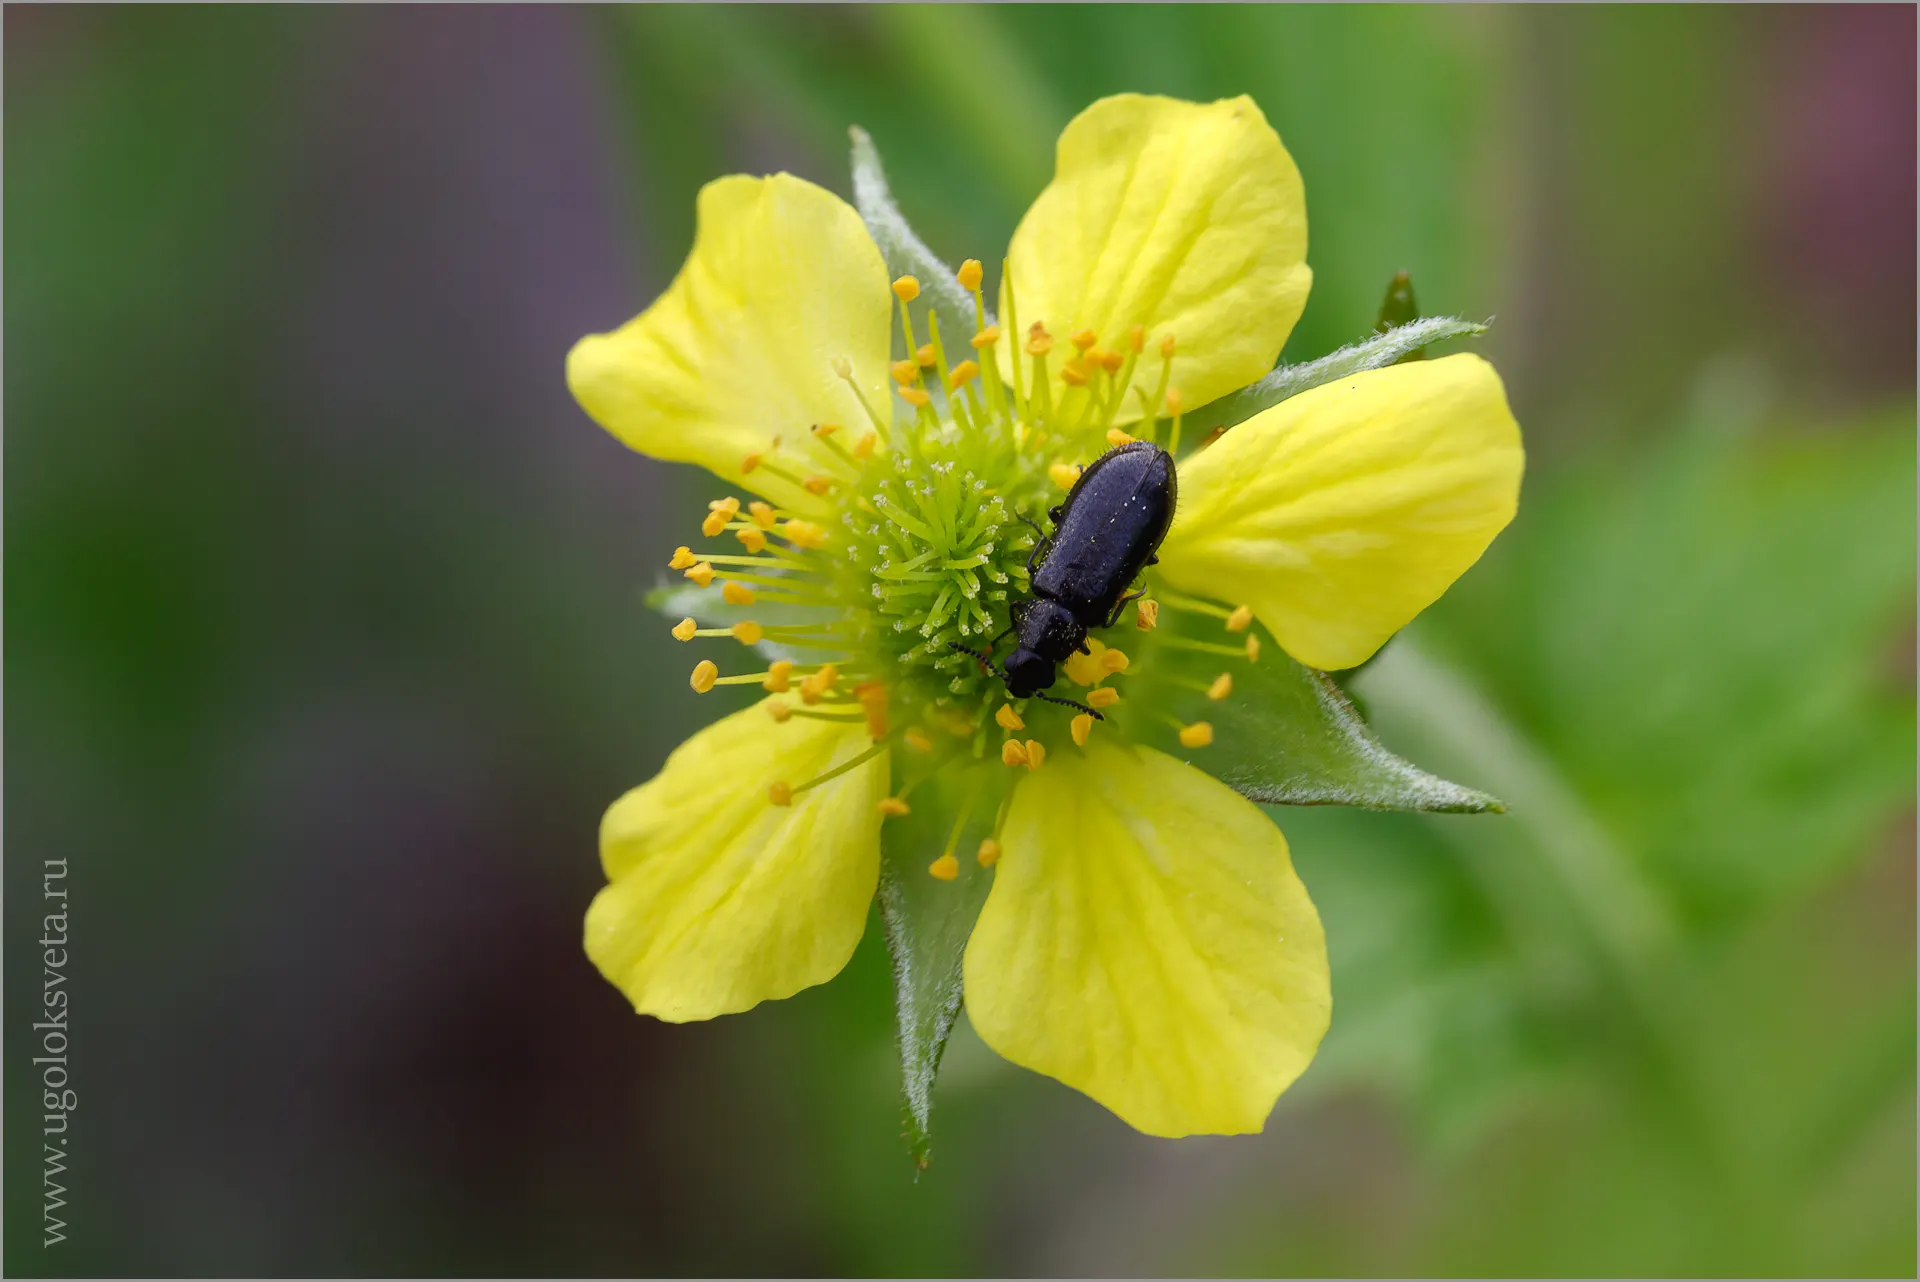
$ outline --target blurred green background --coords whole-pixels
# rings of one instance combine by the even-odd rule
[[[18,1274],[1914,1274],[1915,1264],[1914,445],[1915,16],[1912,7],[60,8],[6,7],[7,1272]],[[668,283],[690,240],[694,191],[716,174],[786,168],[845,193],[847,125],[873,132],[910,218],[948,259],[997,256],[1074,111],[1114,90],[1257,98],[1305,174],[1316,287],[1288,360],[1361,337],[1394,270],[1410,269],[1425,311],[1483,316],[1531,453],[1520,518],[1450,596],[1408,630],[1358,686],[1390,747],[1514,803],[1506,818],[1278,811],[1334,950],[1335,1024],[1321,1057],[1256,1139],[1151,1141],[1061,1086],[1000,1064],[962,1026],[937,1097],[934,1167],[916,1183],[900,1142],[887,967],[876,930],[838,982],[744,1016],[680,1028],[635,1018],[578,951],[600,811],[705,717],[642,594],[711,492],[700,476],[631,456],[571,404],[561,374],[570,342],[634,314]],[[39,1108],[24,1026],[38,996],[39,860],[72,862],[75,1116],[66,1244],[40,1247]]]

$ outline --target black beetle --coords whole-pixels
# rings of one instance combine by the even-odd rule
[[[1093,709],[1039,693],[1054,684],[1057,666],[1077,650],[1085,653],[1088,630],[1114,626],[1124,606],[1140,594],[1126,591],[1142,570],[1158,561],[1155,554],[1172,522],[1178,492],[1173,456],[1151,442],[1135,441],[1111,449],[1084,470],[1063,502],[1049,511],[1055,534],[1041,539],[1028,560],[1032,596],[1012,604],[1010,632],[1018,634],[1016,648],[1001,667],[1008,692],[1017,699],[1035,696],[1081,708],[1097,717]],[[952,648],[969,653],[991,668],[991,657],[956,644]]]

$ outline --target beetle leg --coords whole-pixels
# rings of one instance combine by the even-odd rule
[[[1122,597],[1116,604],[1110,616],[1103,625],[1103,627],[1110,628],[1116,625],[1126,605],[1146,595],[1146,589],[1143,588]]]
[[[1030,580],[1035,572],[1035,561],[1044,561],[1051,548],[1051,539],[1043,536],[1030,553],[1026,568]]]

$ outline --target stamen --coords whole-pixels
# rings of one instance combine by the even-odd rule
[[[1048,468],[1048,475],[1055,485],[1064,490],[1070,490],[1082,472],[1081,466],[1056,461]]]
[[[1118,428],[1111,428],[1106,433],[1106,438],[1110,445],[1116,447],[1132,443],[1138,438]]]
[[[908,728],[902,736],[905,743],[916,751],[922,753],[930,753],[934,746],[932,740],[917,726]]]
[[[930,874],[937,879],[944,881],[952,881],[957,878],[959,871],[958,861],[953,854],[944,854],[930,864],[928,870]]]
[[[1121,700],[1121,692],[1115,688],[1101,686],[1089,690],[1086,697],[1087,705],[1097,709],[1102,709],[1113,706]]]
[[[823,475],[808,476],[802,483],[804,488],[817,496],[823,496],[834,486],[835,482],[833,478]]]
[[[764,532],[757,528],[749,527],[736,531],[736,537],[747,549],[749,553],[757,555],[765,550],[768,546],[766,537]]]
[[[982,868],[991,867],[1000,859],[1002,853],[1001,843],[990,837],[982,840],[976,855],[977,862]]]
[[[1182,398],[1178,387],[1169,387],[1166,396],[1167,409],[1173,420],[1169,442],[1169,452],[1177,455],[1180,441],[1182,422]]]
[[[917,410],[929,407],[931,400],[930,394],[916,387],[903,387],[898,390],[898,395]]]
[[[853,456],[859,460],[864,460],[872,454],[878,443],[878,436],[873,432],[868,432],[861,437],[854,447]]]
[[[831,690],[838,677],[838,666],[829,662],[815,673],[804,679],[801,685],[801,697],[803,702],[809,705],[817,704],[825,693]]]
[[[712,660],[701,660],[694,669],[690,677],[689,684],[696,693],[704,694],[712,689],[718,677],[717,665]]]
[[[907,802],[900,797],[890,796],[880,800],[877,804],[877,809],[882,815],[895,817],[904,816],[910,813],[910,808]]]
[[[948,380],[950,390],[957,391],[980,374],[980,366],[974,360],[964,360],[957,366],[953,368]]]
[[[983,278],[983,265],[979,259],[966,259],[956,273],[956,279],[961,286],[971,292],[979,289]]]
[[[1083,353],[1094,347],[1098,340],[1097,334],[1089,329],[1083,329],[1070,336],[1070,341],[1075,348]]]
[[[1012,767],[1024,766],[1029,764],[1030,758],[1025,745],[1020,740],[1008,739],[1003,743],[1001,751],[1001,759],[1005,765]]]
[[[776,697],[768,699],[765,703],[765,708],[774,721],[778,723],[784,723],[789,720],[792,715],[791,706],[784,700]]]
[[[768,790],[770,804],[777,806],[791,806],[793,791],[790,785],[782,781],[776,781],[770,785]]]
[[[1036,770],[1042,765],[1046,755],[1046,749],[1044,744],[1037,740],[1030,739],[1025,742],[1027,756],[1026,765],[1029,770]]]
[[[680,570],[687,569],[696,563],[697,559],[687,546],[679,546],[669,562],[669,568]]]
[[[1246,639],[1245,651],[1247,659],[1251,662],[1258,660],[1260,652],[1260,643],[1256,634],[1249,632]]]
[[[1160,604],[1157,600],[1143,599],[1137,603],[1136,627],[1142,631],[1151,631],[1157,626]]]
[[[971,346],[978,350],[982,350],[995,344],[1001,336],[1001,331],[999,325],[991,325],[977,333],[969,340]]]
[[[703,588],[710,586],[716,570],[710,562],[703,561],[685,570],[685,577]]]
[[[918,365],[923,369],[934,367],[937,357],[937,350],[933,343],[923,345],[916,349],[915,356]],[[930,324],[937,324],[937,319],[930,316]]]
[[[670,632],[676,639],[682,642],[688,642],[696,635],[697,625],[693,618],[687,617],[673,627]]]
[[[916,361],[910,358],[894,362],[890,366],[890,372],[897,383],[904,387],[912,386],[919,379],[919,367]]]
[[[798,519],[790,519],[781,526],[779,532],[781,536],[794,545],[805,549],[816,550],[824,546],[828,535],[824,528],[812,522]]]
[[[1025,728],[1024,721],[1010,704],[1002,704],[995,714],[995,720],[1000,726],[1009,731],[1017,731]]]
[[[749,511],[752,521],[763,530],[772,530],[776,524],[777,510],[766,502],[756,500],[749,504]]]
[[[916,277],[909,275],[904,275],[893,281],[891,288],[898,299],[903,303],[908,303],[914,301],[920,293],[920,286]]]
[[[1131,664],[1127,655],[1117,649],[1109,648],[1101,657],[1101,665],[1107,672],[1114,673],[1125,672]]]
[[[756,598],[752,590],[735,581],[726,581],[722,587],[722,597],[727,603],[737,605],[748,605],[753,604]]]
[[[1094,720],[1091,714],[1082,713],[1074,717],[1070,723],[1070,733],[1074,743],[1078,746],[1084,747],[1088,739]]]
[[[1210,745],[1213,740],[1213,729],[1208,722],[1203,721],[1181,726],[1178,736],[1181,745],[1190,748],[1198,748]]]
[[[1070,360],[1063,364],[1060,373],[1061,380],[1069,386],[1077,388],[1086,386],[1088,379],[1087,372],[1080,362]]]
[[[886,751],[886,744],[875,744],[857,755],[792,789],[792,793],[797,794],[819,786],[860,766]]]
[[[1243,604],[1234,608],[1227,618],[1225,624],[1226,630],[1230,632],[1241,632],[1247,630],[1253,620],[1253,612],[1249,606]]]
[[[733,637],[743,644],[751,646],[759,643],[763,636],[763,630],[761,624],[753,621],[741,621],[732,625],[730,630]]]
[[[1222,701],[1230,695],[1233,687],[1233,680],[1231,674],[1223,672],[1207,687],[1207,698],[1216,701]]]
[[[770,662],[768,673],[762,682],[763,689],[773,692],[787,692],[790,687],[790,675],[794,666],[793,661],[781,659]]]

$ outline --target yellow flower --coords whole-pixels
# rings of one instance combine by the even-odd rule
[[[587,914],[587,953],[640,1011],[671,1020],[703,1019],[790,994],[837,974],[861,936],[891,833],[936,820],[946,845],[913,853],[931,894],[992,882],[963,954],[966,1009],[978,1033],[1003,1056],[1085,1091],[1138,1129],[1160,1135],[1259,1131],[1276,1098],[1309,1064],[1331,1016],[1322,928],[1277,828],[1252,802],[1199,768],[1235,749],[1232,705],[1255,687],[1261,628],[1300,664],[1323,669],[1357,666],[1471,566],[1514,512],[1522,466],[1519,432],[1491,366],[1465,354],[1349,374],[1278,403],[1207,442],[1181,441],[1184,414],[1268,374],[1310,286],[1302,180],[1278,137],[1248,98],[1202,105],[1128,94],[1094,103],[1060,137],[1055,176],[1015,231],[991,312],[977,261],[940,280],[890,275],[862,215],[825,190],[790,175],[721,178],[700,192],[695,246],[666,295],[617,332],[584,338],[568,357],[569,386],[594,419],[643,454],[700,465],[763,501],[716,500],[701,531],[722,549],[670,562],[704,593],[770,614],[673,634],[753,647],[776,661],[726,675],[705,659],[694,689],[753,684],[779,695],[700,731],[605,815],[600,845],[608,882]],[[1156,440],[1178,456],[1178,509],[1141,608],[1063,669],[1074,707],[1011,698],[982,662],[1027,586],[1028,526],[1112,440]],[[1207,664],[1191,695],[1212,711],[1177,718],[1155,677],[1192,652]],[[962,300],[971,332],[941,334],[922,290]]]

